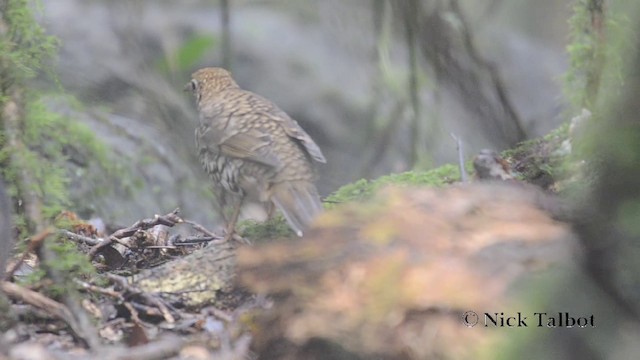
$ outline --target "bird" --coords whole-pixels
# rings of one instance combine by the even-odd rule
[[[280,210],[292,230],[300,237],[323,208],[315,183],[317,174],[312,162],[327,163],[320,148],[298,123],[272,102],[257,94],[240,88],[228,70],[217,67],[207,67],[194,72],[185,88],[195,96],[199,118],[199,123],[195,132],[196,146],[200,162],[212,181],[221,208],[227,207],[227,200],[231,198],[235,202],[231,216],[227,221],[225,240],[233,236],[243,202],[248,198],[268,204],[271,213],[274,205]]]

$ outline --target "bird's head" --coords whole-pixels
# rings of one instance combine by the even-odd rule
[[[189,83],[185,85],[184,90],[192,92],[199,102],[204,97],[214,96],[221,91],[231,88],[238,87],[237,83],[233,79],[230,72],[222,68],[212,67],[204,68],[197,71],[192,74],[192,79]]]

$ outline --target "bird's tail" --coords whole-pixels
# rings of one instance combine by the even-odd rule
[[[300,180],[296,181],[284,181],[273,185],[271,198],[274,204],[280,209],[291,228],[295,231],[298,236],[302,236],[303,231],[307,229],[317,215],[321,213],[323,209],[317,190],[313,183],[309,181]]]

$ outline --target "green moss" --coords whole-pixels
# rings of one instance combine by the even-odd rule
[[[0,56],[3,68],[11,71],[3,71],[2,78],[2,89],[16,83],[35,77],[40,70],[47,69],[43,64],[55,55],[59,42],[55,37],[47,35],[43,27],[38,24],[33,14],[32,1],[24,0],[8,0],[2,16],[8,27],[6,36],[0,37]]]
[[[374,192],[380,188],[387,185],[433,186],[438,187],[453,183],[460,180],[460,173],[458,167],[452,164],[447,164],[440,167],[426,171],[410,171],[402,173],[386,175],[374,180],[370,180],[362,179],[344,186],[339,189],[331,195],[327,197],[325,201],[329,207],[333,204],[349,202],[350,201],[359,201],[371,198]],[[471,166],[468,162],[466,171],[470,171]]]
[[[503,158],[511,163],[516,176],[519,180],[536,184],[546,188],[555,183],[560,177],[564,176],[564,170],[568,154],[563,154],[560,150],[563,142],[569,138],[569,126],[567,122],[543,137],[526,141],[519,144],[513,149],[506,150],[501,154]]]
[[[109,157],[107,147],[99,141],[90,129],[74,120],[51,111],[42,99],[41,93],[27,83],[39,73],[44,71],[60,90],[57,77],[46,64],[55,56],[59,41],[54,37],[47,35],[45,31],[36,21],[31,1],[21,0],[9,0],[6,4],[6,11],[0,14],[8,27],[7,33],[0,37],[0,101],[0,108],[11,95],[19,92],[20,121],[19,125],[18,142],[26,146],[9,146],[3,127],[4,121],[0,121],[0,174],[8,185],[8,191],[17,204],[22,196],[21,192],[33,192],[42,203],[42,214],[45,219],[51,219],[62,210],[71,206],[69,192],[70,176],[67,165],[70,154],[79,154],[86,159],[86,163],[97,164],[102,174],[96,178],[103,182],[108,181],[118,174],[117,165]],[[27,237],[30,231],[28,222],[21,213],[22,208],[17,206],[17,217],[16,221],[21,237]],[[26,174],[33,180],[31,184],[21,184],[22,177],[18,174]],[[71,97],[70,104],[77,104]]]
[[[67,240],[63,236],[59,236],[54,239],[46,239],[44,246],[48,246],[51,251],[55,254],[55,260],[47,264],[50,268],[63,277],[62,281],[57,282],[54,284],[42,281],[47,277],[47,271],[42,264],[36,268],[27,277],[23,278],[21,282],[30,286],[36,286],[40,285],[44,286],[46,293],[52,296],[59,296],[76,287],[73,279],[87,279],[96,275],[95,269],[88,259],[87,256],[78,250],[76,244]]]
[[[264,222],[259,222],[252,220],[241,221],[238,225],[239,232],[243,238],[253,242],[257,242],[280,238],[289,238],[295,235],[288,225],[283,217],[279,214],[271,219]]]
[[[593,19],[591,6],[595,2],[588,0],[577,0],[573,8],[573,14],[569,21],[571,32],[571,39],[567,49],[569,57],[569,69],[564,76],[564,91],[565,95],[573,106],[573,112],[584,107],[592,109],[599,98],[597,93],[610,90],[600,89],[602,84],[610,83],[622,84],[623,80],[622,73],[623,66],[621,49],[625,47],[623,33],[630,28],[627,14],[634,13],[625,2],[608,4],[604,14],[604,19]],[[599,14],[594,9],[594,15]]]
[[[387,175],[371,181],[363,179],[357,181],[343,186],[334,193],[325,199],[325,208],[330,208],[336,204],[354,201],[361,201],[370,200],[377,190],[387,185],[414,186],[421,186],[419,185],[439,187],[459,181],[460,177],[459,171],[457,165],[448,164],[428,171],[412,171],[396,174]],[[262,223],[254,221],[244,221],[239,224],[240,234],[245,238],[251,241],[259,241],[267,239],[282,238],[292,237],[294,234],[290,229],[282,216],[279,214],[272,219]],[[375,206],[370,202],[366,208],[375,208]],[[472,165],[467,164],[468,170]]]

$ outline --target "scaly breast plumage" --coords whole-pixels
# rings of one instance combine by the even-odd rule
[[[238,180],[242,165],[242,162],[236,159],[232,159],[220,154],[215,154],[208,152],[204,152],[200,154],[201,164],[209,175],[214,183],[214,186],[222,187],[225,191],[237,194],[242,194],[243,192],[239,186],[239,182]]]

